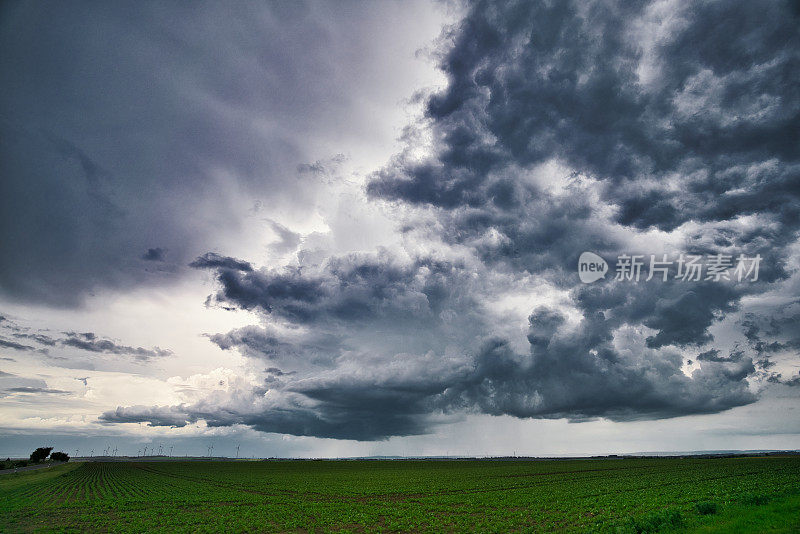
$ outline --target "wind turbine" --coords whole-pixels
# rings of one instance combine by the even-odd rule
[[[237,444],[236,450],[237,452],[236,451],[236,456],[237,460],[239,458],[239,454],[240,444]]]

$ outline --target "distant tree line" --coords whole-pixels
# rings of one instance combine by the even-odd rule
[[[30,462],[34,463],[38,463],[44,460],[49,456],[51,451],[52,451],[53,447],[42,447],[38,448],[30,454]]]
[[[8,469],[20,467],[25,467],[32,464],[38,464],[48,459],[53,462],[67,462],[69,459],[69,455],[63,452],[58,451],[50,453],[54,447],[39,447],[31,453],[28,460],[13,460],[9,458],[3,461],[0,461],[0,469]]]

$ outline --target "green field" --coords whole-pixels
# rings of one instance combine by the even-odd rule
[[[524,461],[316,461],[145,462],[72,463],[38,471],[0,476],[0,531],[221,531],[530,531],[647,532],[681,530],[708,532],[800,532],[800,457],[719,458],[715,459],[651,459]]]

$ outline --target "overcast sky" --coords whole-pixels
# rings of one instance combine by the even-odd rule
[[[110,3],[4,2],[0,11],[0,456],[25,455],[42,444],[97,455],[110,446],[127,455],[161,444],[179,454],[236,454],[262,456],[490,454],[566,455],[653,451],[800,448],[800,15],[795,1],[581,2],[420,2]],[[591,251],[607,269],[597,280],[580,279],[579,256]],[[624,271],[624,256],[642,260],[641,278]],[[703,271],[687,278],[684,261],[694,257]]]

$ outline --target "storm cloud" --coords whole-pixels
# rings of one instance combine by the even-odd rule
[[[771,367],[797,361],[797,249],[800,224],[800,14],[792,2],[512,2],[467,3],[462,20],[445,31],[434,54],[447,81],[443,89],[423,91],[424,115],[405,130],[402,149],[365,179],[363,196],[392,217],[400,233],[390,246],[349,251],[314,248],[322,232],[304,234],[265,218],[278,240],[264,249],[289,260],[241,259],[221,241],[199,249],[182,245],[183,227],[125,242],[137,262],[168,257],[141,251],[169,249],[169,260],[211,274],[215,286],[205,305],[256,316],[259,323],[206,335],[222,351],[239,351],[254,371],[248,378],[210,383],[205,394],[171,406],[121,406],[103,413],[101,422],[180,427],[204,421],[209,427],[245,426],[259,431],[344,439],[373,440],[425,433],[471,414],[549,419],[630,421],[715,413],[756,402],[762,388],[795,384]],[[276,186],[276,196],[305,193],[294,181],[277,179],[293,151],[292,141],[253,153],[258,136],[239,121],[221,122],[204,107],[178,122],[187,134],[152,157],[168,160],[167,176],[201,175],[191,186],[214,184],[208,168],[222,168],[241,177],[237,184],[251,191]],[[758,279],[676,280],[674,264],[668,277],[632,280],[610,274],[592,284],[581,284],[576,273],[577,257],[588,250],[610,261],[621,255],[760,257]],[[13,137],[27,147],[40,145],[74,174],[71,184],[92,200],[85,217],[116,233],[126,220],[112,188],[117,172],[70,136],[30,128]],[[268,60],[257,53],[265,44],[243,19],[244,35],[255,39],[240,72],[245,84],[230,86],[214,71],[196,81],[220,103],[238,102],[272,110],[270,97],[252,89],[265,81],[249,68]],[[107,344],[86,334],[70,334],[63,343],[103,352],[147,350]],[[81,269],[104,269],[108,259],[94,257],[91,240],[82,240]],[[281,82],[295,74],[295,66],[284,66],[270,94],[283,95]],[[291,168],[302,176],[330,173],[319,163]],[[265,17],[278,28],[298,14],[292,9]],[[305,117],[301,100],[289,100],[280,113]],[[128,170],[147,172],[155,165],[145,160]],[[37,154],[20,148],[12,162]],[[168,130],[169,121],[153,118],[154,127]],[[119,248],[102,247],[115,258],[125,256]],[[210,166],[195,167],[198,152]],[[265,178],[254,169],[276,169]],[[175,177],[177,192],[188,185]]]
[[[430,432],[437,424],[458,419],[468,413],[579,420],[604,417],[614,420],[652,419],[721,411],[756,400],[745,379],[756,370],[748,357],[722,364],[701,357],[702,367],[686,375],[679,347],[686,343],[704,344],[709,336],[704,333],[714,317],[694,322],[686,334],[669,324],[658,325],[675,338],[670,341],[640,335],[628,340],[617,334],[633,316],[641,321],[662,315],[630,312],[617,314],[612,296],[606,315],[598,309],[573,325],[558,310],[540,307],[529,316],[528,351],[518,352],[505,340],[492,335],[499,323],[481,303],[481,292],[495,289],[472,284],[468,266],[420,259],[405,264],[392,257],[372,255],[331,258],[322,270],[285,273],[263,270],[243,271],[218,267],[220,290],[213,299],[221,305],[260,311],[267,324],[209,336],[212,341],[225,350],[236,349],[249,358],[275,361],[296,371],[292,373],[269,373],[261,385],[222,391],[197,403],[147,410],[121,407],[100,417],[105,422],[149,421],[152,425],[176,426],[175,414],[183,414],[180,425],[201,420],[212,426],[246,425],[261,431],[325,437],[369,440]],[[718,301],[724,309],[728,298],[724,294]]]
[[[296,179],[298,163],[314,159],[331,137],[339,138],[345,121],[352,132],[374,130],[374,109],[354,105],[365,101],[380,106],[383,96],[375,93],[405,75],[403,69],[387,72],[383,49],[367,54],[350,54],[349,50],[368,50],[374,24],[393,25],[382,33],[395,42],[410,30],[399,5],[328,4],[317,2],[252,5],[233,10],[221,5],[89,4],[67,6],[54,1],[36,5],[4,3],[0,10],[0,77],[7,81],[0,89],[0,221],[5,238],[0,243],[0,295],[12,301],[72,308],[82,306],[95,291],[171,285],[186,274],[186,262],[227,241],[232,232],[240,231],[248,215],[231,207],[257,200],[267,209],[310,213],[314,202],[313,180]]]

